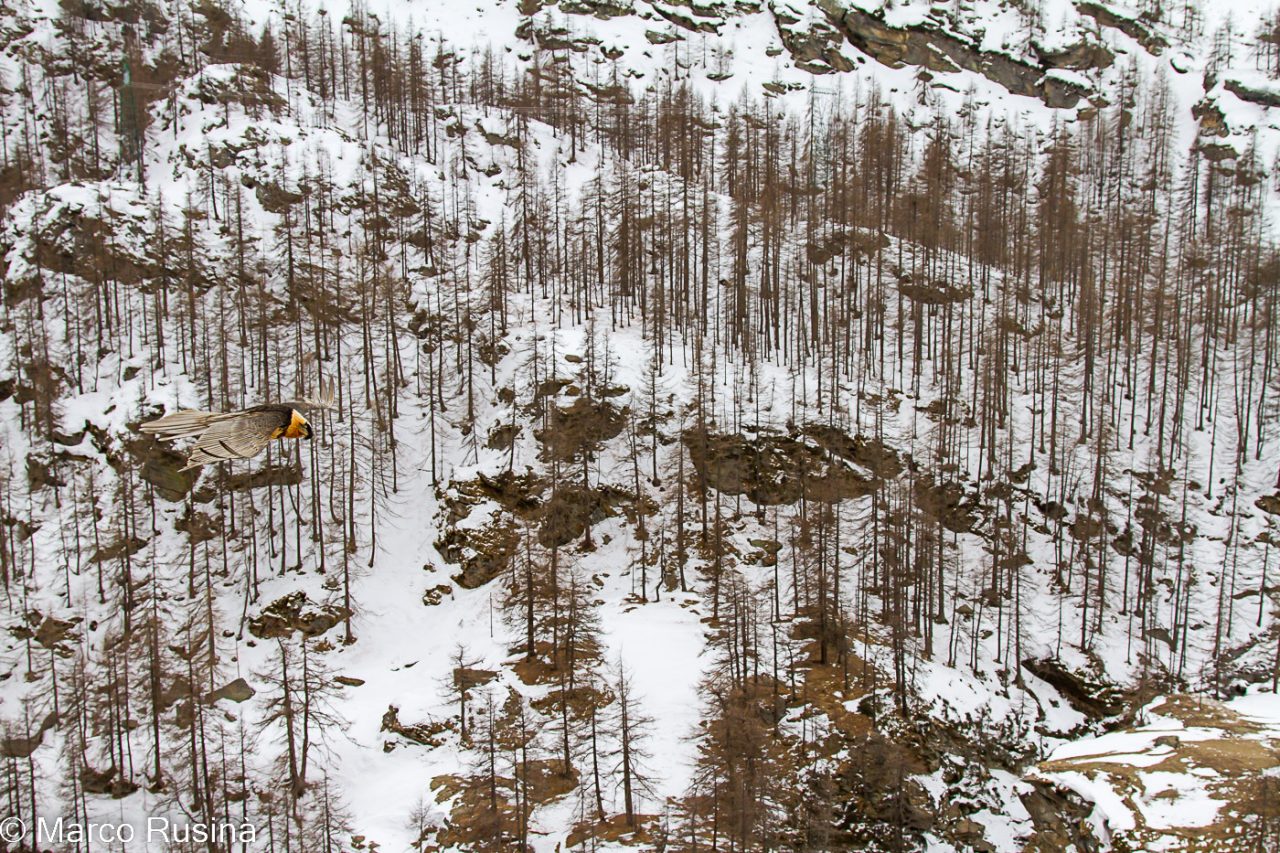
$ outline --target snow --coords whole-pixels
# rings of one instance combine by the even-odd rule
[[[1221,801],[1213,799],[1205,789],[1201,778],[1188,774],[1161,772],[1139,773],[1144,792],[1136,802],[1148,827],[1160,829],[1179,827],[1204,827],[1213,824],[1225,804]]]
[[[701,701],[697,688],[703,677],[705,664],[703,631],[694,596],[672,593],[661,601],[640,605],[620,600],[602,610],[601,619],[606,629],[609,652],[607,660],[620,661],[630,673],[643,712],[662,722],[655,733],[649,748],[654,757],[654,772],[659,781],[658,794],[676,797],[688,789],[694,768],[696,737],[702,717]]]
[[[1268,734],[1271,730],[1280,729],[1280,694],[1259,692],[1252,692],[1245,695],[1236,697],[1226,702],[1227,707],[1244,718],[1264,726]]]
[[[1048,755],[1047,760],[1055,761],[1087,757],[1091,759],[1107,758],[1111,760],[1124,762],[1130,757],[1141,753],[1144,758],[1159,758],[1162,749],[1155,747],[1155,739],[1175,733],[1180,740],[1204,740],[1215,736],[1213,731],[1201,728],[1187,728],[1181,725],[1159,726],[1152,724],[1131,732],[1113,732],[1062,745]],[[1165,747],[1164,755],[1173,751]]]
[[[1090,817],[1095,826],[1103,829],[1102,837],[1109,838],[1111,832],[1131,830],[1136,826],[1133,814],[1119,794],[1106,782],[1076,771],[1061,771],[1053,775],[1054,781],[1075,793],[1085,800],[1094,804],[1095,810]]]
[[[1146,843],[1153,849],[1176,849],[1175,836],[1184,837],[1196,830],[1229,826],[1250,809],[1253,795],[1250,765],[1274,759],[1274,752],[1267,752],[1280,732],[1280,696],[1256,691],[1224,703],[1192,697],[1156,698],[1141,714],[1149,721],[1132,729],[1093,736],[1059,746],[1028,776],[1073,792],[1094,806],[1095,823],[1110,833],[1130,834],[1126,843]]]
[[[452,669],[449,652],[461,640],[481,667],[500,670],[499,684],[533,698],[539,692],[510,673],[512,631],[495,612],[495,589],[453,589],[439,607],[423,608],[422,592],[449,581],[450,570],[433,548],[443,508],[423,476],[415,476],[391,499],[377,549],[358,554],[356,644],[332,652],[334,669],[366,682],[343,690],[339,704],[351,727],[331,743],[332,763],[350,781],[342,790],[361,828],[387,849],[409,844],[406,816],[422,800],[433,803],[428,780],[466,765],[467,753],[455,740],[433,750],[399,740],[379,729],[383,712],[396,704],[405,723],[444,719],[451,711],[442,695]],[[361,191],[361,160],[372,153],[437,188],[457,166],[408,158],[359,126],[351,103],[330,120],[296,81],[272,80],[272,90],[290,100],[292,115],[267,119],[203,104],[199,93],[236,81],[237,65],[215,64],[182,82],[175,116],[161,115],[154,134],[148,191],[115,179],[63,185],[22,198],[10,212],[15,246],[24,232],[73,210],[126,217],[138,242],[154,239],[149,212],[154,203],[176,218],[189,195],[201,196],[197,164],[211,147],[255,143],[271,162],[242,158],[223,171],[229,183],[284,177],[296,183],[315,152],[323,153],[342,196]],[[675,29],[651,15],[600,21],[544,9],[535,22],[570,26],[624,52],[637,90],[689,79],[703,96],[726,108],[773,81],[800,87],[770,100],[774,109],[800,116],[812,98],[821,112],[855,101],[876,86],[917,127],[938,113],[955,114],[971,99],[983,117],[1041,132],[1071,117],[963,72],[935,76],[945,87],[922,91],[914,69],[889,69],[869,60],[847,74],[816,78],[795,68],[787,53],[769,59],[765,51],[783,47],[775,25],[765,13],[732,14],[716,36],[679,31],[681,42],[651,46],[643,31]],[[607,663],[621,662],[632,675],[642,710],[661,722],[653,737],[655,808],[689,788],[702,712],[698,688],[707,670],[705,608],[698,594],[664,593],[661,601],[636,602],[636,577],[620,522],[612,522],[613,541],[582,560],[582,568],[603,576],[600,613]],[[1168,733],[1188,742],[1212,739],[1214,731],[1158,716],[1142,729],[1060,743],[1086,726],[1087,718],[1046,683],[1024,671],[1020,688],[1003,668],[1010,656],[996,639],[976,642],[976,670],[945,663],[945,653],[916,665],[910,676],[917,700],[940,720],[979,726],[1005,726],[1056,761],[1079,759],[1143,769],[1161,765],[1174,749],[1153,743]],[[204,387],[172,362],[154,369],[138,355],[112,354],[94,363],[86,389],[59,400],[60,427],[71,434],[88,424],[119,437],[144,412],[207,405]],[[1148,80],[1167,75],[1184,145],[1195,135],[1189,107],[1207,97],[1223,108],[1234,145],[1256,144],[1260,163],[1273,163],[1280,143],[1276,112],[1241,100],[1222,86],[1203,91],[1204,51],[1188,49],[1153,58],[1123,36],[1104,28],[1102,42],[1124,55],[1114,70],[1100,73],[1050,72],[1052,76],[1105,91],[1129,63]],[[513,35],[522,18],[513,3],[374,0],[367,8],[388,24],[440,36],[474,55],[490,46],[519,55],[529,47]],[[1151,826],[1205,826],[1223,807],[1196,782],[1214,772],[1201,766],[1182,774],[1143,770],[1138,813]],[[565,140],[545,126],[536,126],[537,169],[562,168],[571,203],[601,170],[632,168],[590,148],[566,166]],[[998,850],[1018,850],[1029,818],[1016,796],[1028,783],[997,770],[991,783],[1006,813],[982,809],[973,814]],[[1062,616],[1050,599],[1031,593],[1026,605],[1026,654],[1058,656],[1083,670],[1091,658],[1062,643]],[[978,2],[958,22],[988,50],[1019,51],[1020,23],[1014,12]],[[1064,771],[1051,777],[1092,801],[1110,829],[1133,829],[1135,811],[1106,783],[1078,771]],[[448,476],[458,481],[500,469],[503,454],[482,448],[473,454],[447,423]],[[32,443],[13,400],[0,402],[0,462],[18,474]],[[1107,675],[1123,681],[1136,671],[1137,651],[1119,643],[1120,617],[1112,615],[1093,654]],[[613,335],[619,381],[636,390],[644,385],[646,345],[634,329]],[[178,578],[187,543],[171,529],[178,508],[164,506],[149,558]],[[1046,46],[1070,44],[1083,25],[1072,4],[1046,3]],[[508,198],[499,178],[466,184],[479,216],[498,222]],[[895,27],[916,25],[934,15],[929,4],[859,2]],[[1270,729],[1280,729],[1280,703],[1270,694],[1250,694],[1227,705]],[[269,666],[270,646],[224,643],[237,673],[250,677]],[[263,600],[302,586],[315,601],[331,597],[321,578],[308,574],[266,579]],[[562,841],[572,806],[563,801],[538,812],[544,850]],[[406,405],[406,455],[423,470],[425,416],[420,403]],[[760,368],[761,400],[785,400],[797,375],[779,364]],[[463,124],[503,132],[513,117],[459,103],[448,106]],[[552,330],[560,361],[555,375],[574,373],[564,356],[587,348],[584,327]],[[246,0],[244,11],[259,26],[281,20],[282,6],[269,0]],[[721,412],[725,424],[745,419],[782,427],[790,413],[766,403],[761,415]],[[484,501],[452,524],[465,531],[487,525],[498,504]],[[1228,11],[1242,18],[1264,8],[1251,0],[1205,8],[1211,26]],[[1197,565],[1221,566],[1222,545],[1205,540],[1189,548]],[[98,813],[162,807],[142,793],[128,803],[94,801]],[[660,381],[687,400],[689,370],[669,365]],[[518,301],[514,309],[523,328],[545,321],[545,305]],[[263,239],[276,221],[247,193],[250,219]],[[86,581],[65,594],[88,619],[96,615]],[[746,554],[748,539],[772,532],[748,518],[731,536]],[[10,255],[10,281],[36,272],[21,246]],[[61,593],[52,587],[34,592],[30,603],[49,613],[60,606]],[[54,778],[61,736],[52,734],[39,754]],[[519,368],[517,354],[500,363],[494,388],[511,383]],[[1194,606],[1204,612],[1222,581],[1209,578],[1197,591]],[[1222,77],[1276,89],[1247,68],[1233,66]],[[478,420],[483,428],[510,416],[509,408],[485,404]],[[88,438],[70,451],[106,469],[104,457]],[[1260,493],[1273,465],[1266,460],[1245,472]],[[913,436],[915,424],[891,414],[890,434]],[[13,360],[8,335],[0,334],[0,378]],[[0,698],[5,719],[18,719],[17,691]],[[497,149],[477,155],[509,169],[513,154]],[[946,794],[940,776],[920,777],[937,801]],[[1224,538],[1223,522],[1214,523],[1205,507],[1201,531]],[[39,533],[42,552],[55,553],[54,524]],[[225,594],[231,625],[242,591],[238,585]],[[985,558],[969,539],[959,559],[975,564]],[[55,507],[23,507],[32,518],[57,519]],[[976,622],[958,627],[962,644],[981,631]],[[65,338],[66,316],[50,320],[51,335]],[[417,277],[409,283],[418,298],[434,285]],[[614,451],[601,467],[625,465],[627,453]],[[516,451],[530,459],[534,440],[524,434]],[[1255,537],[1263,524],[1245,520],[1242,535]],[[57,6],[50,0],[31,11],[51,17]],[[1213,456],[1205,444],[1194,455],[1198,466]],[[447,804],[432,804],[434,820],[444,820]],[[742,566],[754,582],[769,573]],[[869,650],[872,659],[887,659],[882,645]],[[1025,432],[1028,425],[1016,414],[1011,428]],[[85,641],[92,648],[104,641],[101,631]],[[1182,75],[1164,71],[1176,56]],[[724,358],[725,377],[741,366]],[[126,367],[142,368],[132,379],[122,379]],[[350,9],[339,4],[329,9],[336,18]],[[729,78],[709,79],[721,65]]]

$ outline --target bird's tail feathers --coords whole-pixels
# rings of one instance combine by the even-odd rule
[[[144,432],[155,435],[161,440],[167,441],[197,437],[205,431],[210,425],[226,418],[225,414],[191,410],[186,410],[174,413],[140,425],[140,429]]]
[[[306,397],[301,401],[308,407],[327,409],[336,409],[336,387],[334,381],[321,375],[318,382],[318,394],[313,397]]]

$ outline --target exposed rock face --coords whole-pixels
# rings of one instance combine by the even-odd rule
[[[1280,494],[1268,495],[1260,497],[1255,501],[1255,505],[1264,512],[1274,515],[1280,515]]]
[[[857,228],[837,229],[828,235],[816,237],[806,244],[806,255],[809,261],[816,265],[825,264],[847,250],[856,257],[869,256],[891,245],[889,239],[885,234],[867,229]]]
[[[132,536],[127,539],[119,539],[96,550],[91,558],[93,562],[108,562],[136,554],[146,546],[148,540],[136,536]]]
[[[668,33],[651,30],[646,30],[645,36],[650,43],[657,45],[666,44],[681,40],[679,35],[672,33]]]
[[[1025,849],[1031,853],[1048,853],[1074,848],[1084,853],[1095,853],[1103,847],[1091,833],[1088,818],[1093,808],[1075,797],[1050,785],[1033,781],[1034,790],[1019,797],[1030,816],[1035,830]]]
[[[264,209],[273,213],[285,213],[293,206],[301,202],[304,197],[301,193],[292,191],[273,183],[259,183],[255,189],[255,196]]]
[[[45,649],[61,651],[66,651],[62,645],[64,640],[76,639],[75,629],[82,619],[78,617],[72,620],[63,620],[47,615],[42,616],[39,612],[33,610],[26,615],[28,625],[18,625],[9,629],[11,635],[18,639],[31,639]]]
[[[566,14],[589,14],[603,20],[634,14],[635,10],[630,2],[612,2],[612,0],[562,0],[559,5],[560,10]]]
[[[449,501],[453,520],[459,520],[469,513],[468,507],[492,499],[506,510],[521,518],[532,518],[539,512],[542,505],[541,496],[547,485],[544,480],[531,472],[516,474],[511,471],[504,471],[495,476],[488,476],[480,472],[474,481],[454,483],[458,495]]]
[[[1112,687],[1098,683],[1087,676],[1070,670],[1059,661],[1050,659],[1040,660],[1025,660],[1022,664],[1029,672],[1058,689],[1071,705],[1081,712],[1095,719],[1119,714],[1123,709],[1123,702]]]
[[[47,465],[34,456],[28,456],[26,463],[26,469],[28,484],[33,489],[48,487],[61,487],[65,485],[65,480],[55,472],[54,466]]]
[[[590,452],[595,446],[620,434],[625,424],[625,411],[607,402],[595,402],[584,396],[576,399],[568,409],[552,406],[548,419],[548,428],[534,434],[543,443],[547,456],[565,462],[571,462],[584,452]]]
[[[107,794],[118,800],[138,790],[138,785],[124,778],[117,778],[117,768],[109,767],[103,771],[98,771],[87,765],[80,770],[80,781],[85,792],[93,794]]]
[[[714,9],[695,5],[692,1],[683,4],[671,0],[667,2],[655,2],[651,4],[654,11],[673,24],[692,32],[703,32],[717,34],[724,21],[722,16]],[[685,8],[679,8],[682,4]]]
[[[825,22],[804,22],[788,12],[786,6],[772,6],[772,12],[779,36],[794,60],[797,67],[814,74],[822,74],[853,70],[854,64],[839,50],[844,42],[843,33]]]
[[[1206,97],[1191,108],[1192,115],[1198,122],[1200,135],[1224,137],[1230,134],[1225,115],[1212,98]]]
[[[587,489],[577,485],[564,484],[557,488],[546,503],[538,536],[539,543],[548,548],[565,546],[582,537],[588,528],[613,515],[624,505],[634,502],[634,495],[608,485]]]
[[[904,282],[899,285],[899,291],[908,298],[925,305],[938,305],[960,303],[972,297],[972,290],[966,287],[951,284],[939,279],[935,284]]]
[[[518,436],[521,429],[519,425],[506,424],[497,427],[491,432],[487,441],[487,445],[490,449],[501,450],[508,450]]]
[[[256,637],[263,639],[290,637],[296,630],[306,637],[319,636],[341,622],[351,614],[342,606],[322,604],[313,606],[304,592],[297,591],[279,599],[269,605],[258,615],[249,619],[249,631]]]
[[[1037,43],[1033,43],[1033,49],[1043,65],[1050,68],[1068,69],[1072,70],[1105,69],[1114,64],[1115,54],[1102,44],[1086,40],[1082,40],[1062,48],[1045,48]]]
[[[546,548],[564,547],[583,537],[589,528],[622,512],[632,519],[637,511],[651,512],[652,506],[638,507],[635,495],[628,490],[606,484],[585,488],[578,482],[562,481],[547,495],[551,483],[531,472],[521,474],[505,471],[492,477],[480,473],[475,480],[455,483],[447,499],[448,513],[444,531],[434,544],[445,561],[459,565],[462,569],[451,578],[463,588],[472,589],[484,585],[507,570],[520,545],[517,521],[537,524],[538,543]],[[469,517],[473,509],[492,501],[501,509],[490,509],[490,520],[483,524],[462,526],[457,523]],[[451,590],[446,584],[427,591],[423,603],[436,604]],[[559,448],[581,447],[584,433],[580,431],[569,436],[560,436]]]
[[[575,36],[567,27],[545,26],[537,26],[531,19],[523,22],[516,30],[517,37],[532,41],[541,49],[551,51],[568,50],[581,53],[600,43],[599,39],[592,36]]]
[[[804,435],[826,450],[865,469],[877,480],[886,480],[895,478],[904,471],[904,465],[897,451],[875,438],[861,436],[851,437],[837,428],[823,424],[810,424],[803,429]]]
[[[43,720],[35,733],[27,737],[19,736],[0,738],[0,756],[20,759],[29,757],[42,742],[45,733],[56,725],[58,721],[57,715],[51,711]]]
[[[244,678],[238,678],[224,686],[208,693],[204,697],[205,704],[210,704],[223,699],[238,703],[246,701],[254,696],[256,692],[247,682]]]
[[[655,0],[647,8],[676,27],[693,32],[717,34],[732,16],[765,11],[772,19],[781,40],[797,67],[815,75],[851,71],[855,65],[846,43],[892,68],[910,64],[935,72],[971,71],[985,76],[1015,94],[1039,98],[1052,108],[1069,110],[1094,93],[1086,84],[1047,73],[1058,69],[1077,71],[1108,68],[1115,61],[1113,52],[1089,36],[1065,47],[1035,48],[1035,59],[1025,60],[1003,52],[983,49],[974,37],[951,30],[941,19],[931,18],[917,24],[899,27],[888,24],[881,13],[846,7],[840,0],[818,0],[816,5],[826,20],[807,19],[797,8],[784,3],[763,4],[746,2],[701,4],[693,0]],[[537,0],[524,0],[520,8],[525,17],[515,34],[544,50],[582,52],[601,46],[599,38],[577,35],[567,27],[546,25],[531,18],[546,4]],[[1098,4],[1084,4],[1099,22],[1131,34],[1155,53],[1166,43],[1141,20],[1126,18]],[[639,14],[629,0],[568,0],[559,4],[560,12],[604,19]],[[657,46],[679,39],[674,33],[646,30],[646,39]],[[621,92],[597,92],[583,80],[583,87],[594,99],[607,101],[627,95]],[[766,91],[777,93],[787,88],[775,81],[761,84]],[[726,76],[708,75],[715,80]]]
[[[291,486],[296,485],[302,481],[302,472],[299,467],[292,465],[272,465],[248,472],[229,475],[224,475],[223,482],[225,488],[232,491],[242,491],[273,486]]]
[[[931,476],[916,481],[913,486],[915,499],[920,509],[926,514],[936,519],[945,529],[957,533],[963,533],[971,529],[977,520],[975,513],[977,509],[976,502],[966,496],[963,486],[957,482],[935,482]]]
[[[213,539],[222,532],[222,522],[220,518],[198,510],[189,509],[173,524],[176,529],[187,534],[190,543],[196,544]]]
[[[847,8],[835,0],[818,0],[818,6],[854,47],[891,67],[915,65],[937,72],[969,71],[981,74],[1014,94],[1036,97],[1055,108],[1072,108],[1089,92],[1071,81],[1046,76],[1046,70],[1068,67],[1043,61],[1039,66],[1002,53],[981,50],[972,40],[943,29],[941,25],[930,20],[906,28],[888,25],[881,16],[855,8]],[[1084,54],[1053,58],[1058,62],[1085,59]],[[1090,54],[1090,59],[1104,58]]]
[[[430,747],[436,747],[442,745],[444,741],[444,734],[449,730],[448,722],[441,722],[426,724],[405,724],[400,721],[398,706],[390,705],[383,716],[381,724],[381,731],[398,735],[412,742]]]
[[[519,535],[510,523],[502,522],[479,528],[465,528],[449,527],[434,545],[445,560],[462,566],[460,572],[452,576],[453,581],[465,589],[473,589],[483,585],[504,572],[509,566],[519,544]]]
[[[179,452],[165,447],[157,447],[144,463],[139,475],[141,479],[151,484],[159,496],[168,501],[181,501],[191,490],[198,474],[196,470],[182,471],[187,461]]]
[[[882,447],[874,446],[863,437],[852,438],[830,427],[810,426],[800,435],[761,434],[754,437],[734,434],[710,434],[703,436],[694,431],[685,432],[684,440],[695,468],[711,487],[725,494],[742,495],[760,505],[790,504],[803,496],[809,500],[832,502],[869,495],[886,476],[896,476],[901,469],[894,453]]]
[[[465,667],[456,667],[453,671],[453,683],[459,690],[470,690],[488,683],[497,678],[497,672],[493,670]]]
[[[141,290],[148,291],[146,283],[161,271],[156,261],[144,254],[146,242],[115,239],[116,233],[130,227],[122,224],[123,218],[111,211],[93,211],[78,204],[67,203],[52,193],[41,198],[43,209],[35,220],[37,227],[30,236],[34,253],[32,270],[40,268],[50,272],[71,274],[93,281],[98,269],[110,269],[117,280],[126,285],[142,285]],[[38,288],[39,282],[30,282]]]
[[[1159,55],[1168,44],[1165,38],[1152,30],[1144,20],[1143,15],[1133,18],[1119,14],[1106,5],[1086,0],[1075,5],[1080,13],[1094,18],[1099,24],[1117,29],[1134,39],[1145,49],[1154,55]]]
[[[1216,163],[1234,160],[1239,157],[1239,153],[1233,145],[1227,143],[1207,142],[1198,142],[1196,148],[1205,159],[1212,163]]]
[[[1274,86],[1270,88],[1249,85],[1239,80],[1228,78],[1223,81],[1224,88],[1244,100],[1259,104],[1265,107],[1280,107],[1280,87]]]

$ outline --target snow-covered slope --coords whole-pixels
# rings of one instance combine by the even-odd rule
[[[1157,699],[1140,714],[1143,725],[1077,741],[1055,749],[1036,770],[1034,776],[1079,795],[1095,807],[1090,817],[1104,839],[1122,838],[1131,848],[1155,850],[1185,849],[1192,845],[1266,849],[1276,838],[1277,809],[1275,799],[1277,757],[1275,747],[1280,719],[1274,694],[1238,697],[1225,704],[1202,696],[1180,696]]]
[[[1261,4],[1215,4],[1160,20],[1112,5],[635,3],[405,3],[313,10],[247,3],[242,28],[214,4],[21,5],[4,22],[4,274],[0,321],[0,567],[7,603],[0,706],[10,814],[145,823],[146,815],[251,823],[270,850],[702,845],[1018,850],[1045,841],[1044,784],[1090,795],[1117,831],[1100,786],[1070,785],[1084,737],[1116,722],[1157,683],[1210,693],[1241,679],[1268,688],[1275,645],[1273,541],[1276,421],[1274,211],[1279,109],[1248,45]],[[312,391],[321,375],[336,377],[342,397],[311,443],[193,478],[135,425],[174,407],[230,408]],[[1165,236],[1137,277],[1109,251],[1108,211],[1133,208],[1125,229]],[[1071,185],[1080,214],[1061,246],[1046,211]],[[976,216],[990,216],[1016,253],[957,235]],[[861,169],[829,221],[809,206]],[[1143,787],[1143,830],[1161,830],[1159,789]],[[1212,794],[1163,777],[1154,782],[1207,810]],[[947,235],[930,231],[929,188],[940,190]],[[931,138],[951,153],[930,185]]]

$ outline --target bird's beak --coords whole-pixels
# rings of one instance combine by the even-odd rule
[[[311,426],[309,423],[303,425],[303,437],[307,439],[312,439],[313,435],[313,431]]]

